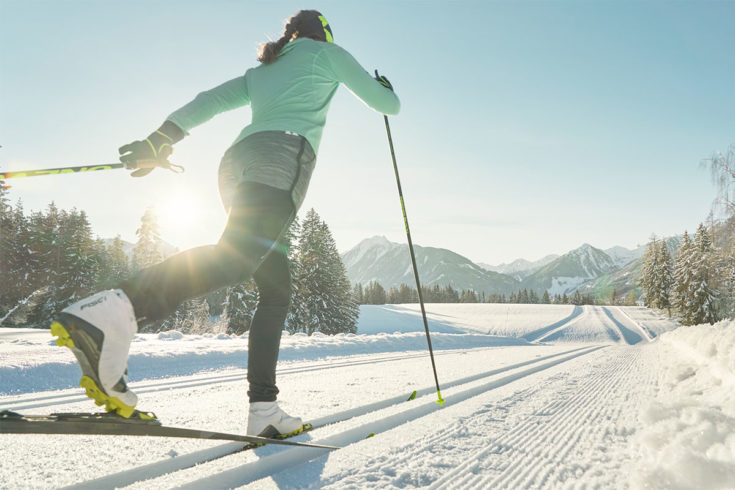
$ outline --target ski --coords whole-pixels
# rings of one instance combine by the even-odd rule
[[[107,488],[128,486],[141,481],[141,474],[145,475],[146,479],[153,478],[190,468],[196,465],[207,463],[224,458],[228,456],[262,447],[262,444],[254,443],[248,443],[237,447],[233,447],[225,445],[215,447],[184,455],[180,455],[163,462],[152,463],[145,466],[145,470],[141,473],[140,468],[136,468],[105,476],[85,482],[87,488]],[[291,438],[307,432],[315,431],[329,425],[341,422],[365,413],[357,413],[352,409],[338,414],[318,419],[311,423],[304,424],[302,431],[295,434],[279,436],[279,439]],[[371,410],[376,410],[401,403],[415,400],[420,393],[413,391],[408,397],[398,396],[374,405]],[[366,439],[376,434],[367,434]],[[425,393],[429,393],[433,390],[427,389]]]
[[[257,447],[266,444],[282,445],[328,449],[339,449],[334,446],[288,441],[283,438],[270,438],[168,426],[161,424],[156,418],[125,418],[113,413],[58,413],[47,415],[24,415],[6,410],[0,413],[0,433],[31,434],[99,435],[145,436],[156,437],[191,438],[234,441],[248,443],[244,448]],[[311,426],[307,424],[309,430]]]

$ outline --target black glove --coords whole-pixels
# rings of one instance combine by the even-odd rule
[[[134,177],[142,177],[152,172],[155,167],[162,167],[172,169],[172,167],[178,167],[171,164],[168,160],[173,151],[172,145],[184,137],[184,132],[170,121],[166,121],[158,130],[152,133],[145,140],[132,142],[119,148],[120,157],[120,161],[126,165],[126,168],[135,169],[130,175]]]
[[[385,77],[381,75],[379,75],[378,70],[375,70],[375,79],[384,86],[392,91],[394,91],[393,87],[389,80]]]

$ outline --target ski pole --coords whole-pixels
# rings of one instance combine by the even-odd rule
[[[18,171],[0,172],[0,180],[4,179],[48,175],[75,173],[91,171],[106,170],[124,168],[126,164],[120,163],[114,163],[110,164],[106,164],[66,167]]]
[[[437,403],[443,407],[444,400],[441,395],[434,356],[423,298],[421,288],[416,260],[410,232],[406,209],[401,185],[391,133],[388,118],[385,114],[384,119],[397,185],[409,248],[411,261],[413,268],[420,306],[431,360],[438,398]]]
[[[159,167],[166,168],[176,173],[183,173],[183,167],[167,162],[161,162],[154,160],[149,161],[143,161],[137,162],[137,165],[130,165],[123,163],[113,163],[92,165],[65,167],[19,171],[0,172],[0,180],[12,178],[29,177],[87,172],[91,171],[108,170],[126,168],[130,169]]]

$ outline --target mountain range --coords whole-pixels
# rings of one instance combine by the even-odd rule
[[[509,294],[520,289],[532,290],[540,294],[545,290],[550,294],[571,294],[578,290],[582,293],[590,293],[615,289],[618,295],[622,296],[635,287],[638,279],[647,245],[640,246],[632,250],[622,247],[614,247],[603,251],[588,244],[583,245],[560,256],[549,255],[537,261],[519,259],[508,264],[493,265],[477,264],[451,250],[414,245],[418,269],[422,285],[449,285],[456,289],[471,289],[478,292]],[[378,282],[385,288],[397,287],[403,283],[410,285],[415,283],[407,244],[394,243],[381,236],[366,239],[342,255],[349,280],[354,284],[360,283],[365,285],[372,281]],[[674,237],[666,240],[670,249],[675,252],[681,238]]]

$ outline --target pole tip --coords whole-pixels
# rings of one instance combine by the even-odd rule
[[[443,403],[446,401],[442,398],[441,393],[438,389],[437,391],[438,398],[436,402],[437,403],[443,407]]]

